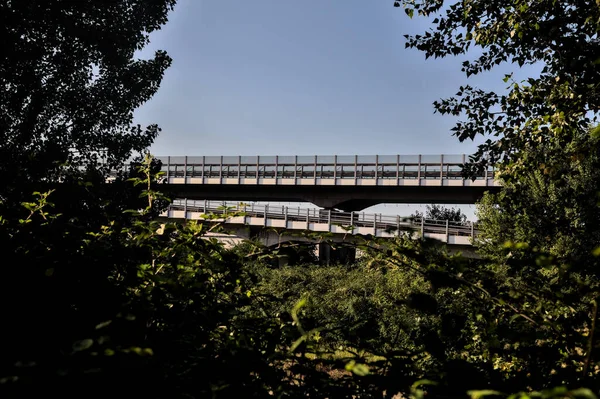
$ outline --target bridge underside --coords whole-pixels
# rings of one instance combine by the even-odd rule
[[[323,242],[318,239],[305,237],[291,233],[292,232],[281,234],[271,230],[266,230],[258,228],[251,228],[250,226],[228,225],[225,233],[208,233],[207,236],[217,238],[223,242],[228,246],[233,246],[242,243],[244,240],[253,239],[257,240],[267,247],[277,247],[285,243],[290,242],[315,245],[314,252],[321,264],[340,263],[352,263],[356,260],[357,254],[356,247],[352,245],[357,243],[356,237],[335,235],[329,238],[334,245],[333,247],[330,243]],[[448,253],[455,254],[459,253],[466,258],[477,259],[481,257],[472,245],[448,245],[441,243],[437,243],[437,245],[443,246]],[[437,242],[433,239],[429,239],[431,244]],[[348,244],[346,245],[338,245],[336,244]]]
[[[497,192],[501,187],[495,186],[320,186],[298,185],[263,186],[257,185],[170,184],[166,187],[172,196],[179,198],[241,201],[309,202],[324,208],[333,208],[345,211],[359,211],[374,205],[382,203],[408,203],[465,204],[474,204],[487,191]]]

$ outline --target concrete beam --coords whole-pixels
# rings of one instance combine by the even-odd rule
[[[324,208],[335,208],[347,211],[358,211],[380,203],[405,203],[474,204],[487,191],[496,192],[500,190],[500,186],[341,186],[283,185],[274,186],[262,185],[230,185],[170,184],[165,186],[166,190],[174,197],[193,199],[204,199],[236,201],[309,202]]]

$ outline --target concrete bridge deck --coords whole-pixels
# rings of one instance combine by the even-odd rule
[[[216,200],[307,202],[326,208],[334,208],[349,211],[360,210],[379,203],[428,203],[473,204],[487,191],[499,191],[500,183],[494,179],[494,171],[491,167],[473,179],[464,179],[461,174],[462,166],[467,159],[467,155],[410,155],[334,156],[174,156],[158,157],[162,162],[166,180],[175,196],[180,198],[197,199],[210,198]]]
[[[217,201],[176,200],[162,216],[172,218],[190,220],[204,220],[208,214],[224,216],[214,220],[224,222],[231,231],[240,230],[247,226],[295,231],[310,231],[332,233],[339,238],[357,235],[371,235],[376,237],[389,238],[405,233],[414,236],[419,236],[438,240],[449,245],[465,246],[471,246],[474,238],[477,234],[476,225],[470,222],[464,223],[426,219],[422,218],[412,220],[398,216],[388,216],[380,214],[370,214],[354,212],[338,212],[333,210],[302,208],[293,208],[282,206],[259,205]],[[245,236],[241,231],[237,231],[237,236]],[[282,239],[274,236],[273,239]],[[264,244],[273,244],[268,241]]]

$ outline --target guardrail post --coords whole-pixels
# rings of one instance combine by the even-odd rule
[[[207,200],[204,200],[203,209],[203,213],[206,214],[207,212]]]
[[[484,177],[485,181],[485,185],[488,186],[488,166],[486,163],[485,171],[485,175]]]
[[[201,172],[202,184],[204,184],[204,180],[205,174],[204,170],[205,168],[205,156],[202,156],[202,161]]]
[[[426,237],[424,235],[424,226],[425,218],[423,217],[421,217],[421,236],[422,238]]]
[[[166,176],[167,182],[169,182],[170,172],[170,158],[172,157],[168,156],[167,157],[167,171]]]
[[[264,225],[266,228],[267,224],[268,209],[269,205],[267,203],[264,208]]]
[[[328,231],[331,232],[331,209],[328,209]]]
[[[351,212],[350,215],[350,225],[352,228],[352,234],[354,234],[354,212]]]
[[[260,160],[260,156],[257,156],[256,171],[256,177],[257,183],[258,185],[259,174]]]
[[[337,155],[334,155],[334,170],[333,175],[334,181],[334,185],[337,185]]]
[[[441,157],[440,172],[440,180],[443,180],[444,166],[444,156],[442,153]],[[439,184],[442,185],[443,185],[443,183]]]
[[[275,185],[279,184],[278,183],[278,155],[276,155],[275,158],[275,166],[274,171]],[[283,172],[282,175],[283,177]]]
[[[310,212],[310,208],[307,208],[306,217],[306,230],[309,230],[309,226]]]
[[[418,165],[417,176],[418,184],[420,187],[421,183],[421,166],[422,156],[420,153],[418,156]]]
[[[379,157],[377,154],[375,157],[375,183],[376,187],[378,185],[379,175],[378,171],[379,163]]]
[[[187,182],[187,164],[188,156],[185,156],[184,159],[184,184],[188,183]]]
[[[187,206],[188,200],[186,197],[184,200],[184,219],[188,219]]]
[[[288,227],[288,208],[287,206],[283,207],[282,205],[282,210],[284,210],[284,214],[285,226],[286,230]]]
[[[374,214],[373,229],[373,235],[376,236],[377,232],[377,214]]]
[[[223,201],[222,205],[223,209],[222,216],[223,214],[224,218],[227,212],[227,208],[226,201]]]
[[[294,183],[296,186],[297,182],[297,175],[298,165],[297,161],[298,157],[296,154],[294,161]]]
[[[315,154],[314,159],[314,175],[313,177],[315,181],[314,181],[316,185],[317,171],[317,157]]]
[[[223,165],[223,156],[220,156],[220,160],[219,175],[219,183],[222,184]]]
[[[354,185],[358,184],[357,183],[357,174],[358,164],[357,160],[358,156],[356,154],[354,157]]]
[[[447,218],[446,223],[446,243],[450,242],[449,241],[449,221]]]
[[[401,216],[397,215],[397,236],[401,235],[400,234],[400,217]]]
[[[466,158],[465,154],[462,154],[462,165],[464,165],[466,160]],[[463,187],[465,184],[465,179],[463,178],[461,180],[462,182]]]
[[[400,156],[398,153],[397,157],[396,180],[396,185],[400,184],[399,183],[400,175]]]
[[[240,184],[241,180],[241,156],[238,156],[238,169],[237,174],[238,184]]]

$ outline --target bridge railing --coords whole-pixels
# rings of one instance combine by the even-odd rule
[[[188,218],[188,212],[228,216],[240,212],[246,217],[260,218],[264,221],[269,220],[279,220],[287,222],[306,222],[307,229],[312,224],[326,224],[331,227],[327,230],[332,232],[331,225],[359,228],[369,228],[376,234],[378,230],[393,231],[399,231],[403,230],[418,231],[423,235],[426,233],[433,234],[474,238],[477,233],[476,224],[469,222],[464,223],[446,220],[438,220],[422,218],[408,218],[399,216],[385,215],[378,213],[350,212],[343,212],[321,209],[256,204],[247,204],[235,202],[202,200],[192,200],[180,199],[175,201],[169,206],[169,211],[184,211],[184,217]]]
[[[434,179],[463,180],[462,166],[467,160],[467,155],[385,155],[363,156],[356,155],[352,156],[175,156],[157,157],[163,162],[163,170],[168,178],[193,178],[222,179],[372,179]],[[494,179],[494,168],[490,167],[482,173],[476,176],[476,180]]]

